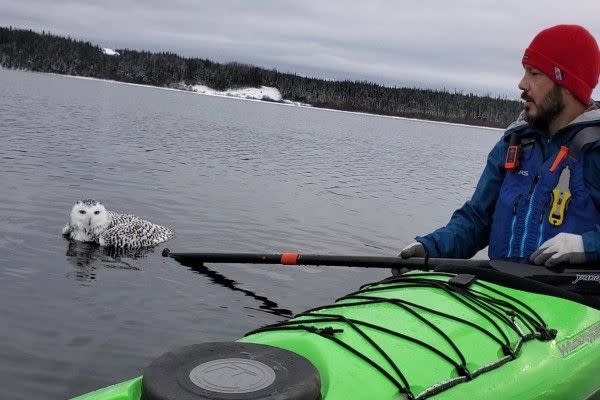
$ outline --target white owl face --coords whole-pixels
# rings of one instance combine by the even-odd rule
[[[94,200],[82,200],[75,202],[70,213],[70,224],[86,230],[87,231],[94,231],[108,223],[108,213],[103,204]]]

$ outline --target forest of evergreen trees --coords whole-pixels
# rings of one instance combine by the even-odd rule
[[[300,76],[238,63],[221,64],[204,59],[183,57],[170,53],[156,53],[118,49],[119,56],[106,55],[99,47],[88,42],[61,37],[44,32],[40,34],[29,30],[0,27],[0,67],[91,77],[158,86],[177,87],[199,84],[218,90],[233,88],[269,86],[277,88],[285,99],[333,109],[443,121],[495,127],[505,127],[516,118],[521,108],[520,102],[501,98],[412,88],[392,88],[373,83],[350,81],[330,81]]]

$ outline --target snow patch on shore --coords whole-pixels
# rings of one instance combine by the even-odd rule
[[[243,99],[250,100],[257,100],[274,102],[301,106],[306,107],[311,107],[311,105],[305,103],[287,100],[285,100],[278,89],[273,87],[262,86],[258,88],[251,87],[234,89],[229,89],[222,91],[216,90],[204,85],[187,85],[183,83],[173,86],[179,89],[190,91],[205,95]]]
[[[101,48],[103,54],[112,56],[116,56],[121,55],[118,52],[112,49],[108,48]]]
[[[277,88],[262,86],[259,88],[250,88],[230,89],[223,91],[219,91],[203,85],[193,85],[190,90],[203,94],[217,96],[235,97],[239,98],[248,99],[265,100],[279,102],[283,101],[282,95]]]

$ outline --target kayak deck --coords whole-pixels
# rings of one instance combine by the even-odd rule
[[[599,388],[596,377],[600,357],[600,311],[585,305],[566,294],[517,279],[516,288],[494,282],[494,277],[487,272],[485,278],[445,272],[412,272],[401,276],[367,285],[330,305],[319,307],[297,315],[293,319],[250,332],[238,342],[272,346],[291,351],[304,357],[316,367],[320,375],[322,399],[339,400],[351,398],[403,399],[461,399],[467,397],[493,399],[515,398],[526,399],[586,399]],[[141,393],[142,377],[75,398],[79,400],[139,400]]]

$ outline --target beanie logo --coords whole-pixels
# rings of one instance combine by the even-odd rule
[[[561,70],[557,67],[555,65],[554,69],[555,79],[558,81],[562,81],[563,79],[563,74]]]

